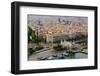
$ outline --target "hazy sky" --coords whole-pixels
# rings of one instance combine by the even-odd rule
[[[76,16],[59,16],[53,15],[55,16],[51,15],[40,15],[28,14],[27,16],[28,22],[34,22],[41,21],[42,24],[45,24],[49,22],[57,22],[59,18],[62,20],[70,21],[75,22],[80,22],[84,24],[88,24],[88,17]]]

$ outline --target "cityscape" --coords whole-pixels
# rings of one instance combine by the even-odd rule
[[[70,59],[81,59],[88,58],[88,17],[71,16],[63,16],[47,15],[40,15],[28,14],[27,17],[28,36],[28,59],[29,61],[36,60],[53,60]]]

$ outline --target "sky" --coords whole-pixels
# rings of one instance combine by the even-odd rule
[[[62,20],[63,20],[75,22],[80,22],[87,25],[88,23],[88,17],[76,16],[63,16],[49,15],[37,15],[33,14],[29,14],[28,13],[27,18],[28,23],[32,22],[36,22],[36,24],[38,20],[39,21],[43,24],[46,24],[50,22],[58,22],[59,17],[61,21]]]

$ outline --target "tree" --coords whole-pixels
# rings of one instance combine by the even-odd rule
[[[33,31],[29,26],[28,28],[28,42],[32,42],[37,43],[38,38],[37,40],[37,38],[36,31]]]

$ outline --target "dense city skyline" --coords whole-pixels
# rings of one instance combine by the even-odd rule
[[[28,26],[32,28],[34,30],[38,31],[38,35],[41,36],[43,36],[45,39],[45,35],[49,33],[49,32],[52,33],[52,36],[58,36],[70,34],[74,34],[78,32],[85,33],[87,33],[88,28],[87,24],[88,22],[87,18],[88,19],[87,17],[81,17],[67,16],[50,16],[44,15],[42,16],[38,15],[40,16],[36,15],[28,15],[28,19],[30,22],[29,21]],[[43,20],[40,20],[41,19]]]

